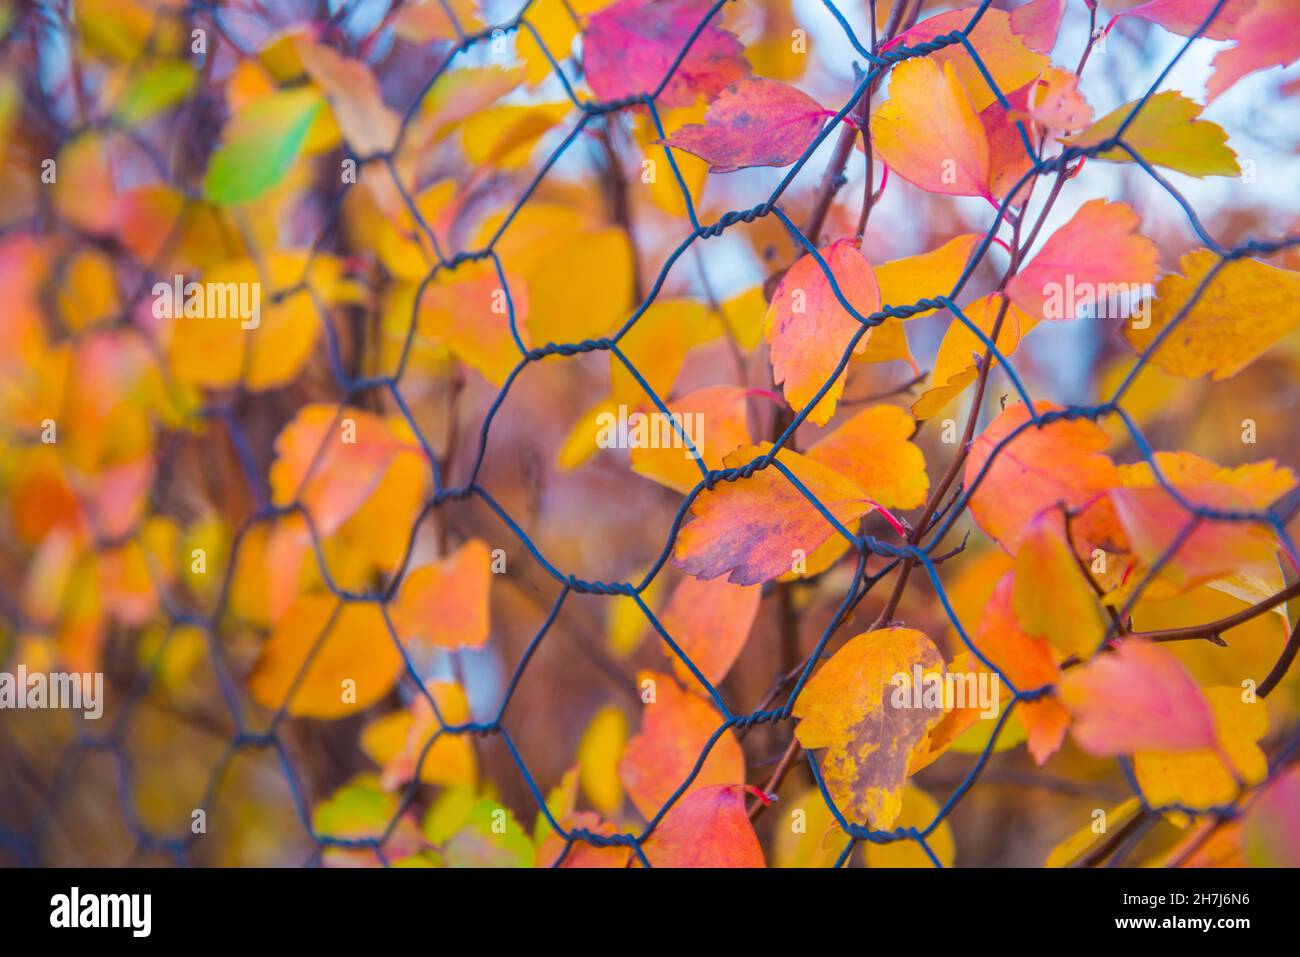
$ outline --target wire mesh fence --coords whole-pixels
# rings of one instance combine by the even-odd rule
[[[1191,502],[1164,476],[1140,427],[1122,405],[1140,370],[1175,331],[1228,264],[1243,257],[1270,254],[1300,244],[1297,235],[1224,247],[1207,231],[1191,205],[1124,137],[1185,53],[1221,15],[1227,0],[1220,0],[1153,81],[1111,138],[1088,147],[1068,146],[1048,159],[1033,144],[1023,121],[1015,124],[1031,165],[1002,201],[955,286],[913,303],[890,303],[868,316],[854,309],[816,245],[781,207],[783,198],[827,138],[838,132],[866,93],[899,63],[950,48],[964,49],[1003,108],[1012,108],[969,37],[992,3],[981,1],[964,27],[921,43],[880,49],[863,44],[832,0],[823,0],[868,68],[857,72],[856,87],[809,147],[759,203],[702,223],[671,146],[660,147],[682,197],[690,229],[666,258],[634,312],[609,336],[529,347],[520,333],[499,242],[557,162],[592,123],[611,114],[644,109],[661,139],[666,137],[657,102],[704,28],[719,17],[728,0],[714,1],[655,89],[611,102],[588,101],[528,16],[535,0],[527,0],[513,18],[478,30],[462,30],[451,7],[446,9],[460,36],[406,111],[391,149],[349,158],[388,177],[437,257],[419,288],[471,264],[490,264],[506,294],[510,334],[519,352],[516,364],[480,422],[476,454],[462,482],[445,473],[400,390],[414,333],[419,296],[394,373],[351,377],[345,368],[337,332],[308,280],[311,262],[329,243],[344,194],[356,186],[344,182],[329,203],[330,217],[311,244],[300,282],[275,290],[273,298],[308,292],[316,302],[339,398],[334,427],[350,403],[367,393],[384,394],[409,425],[432,468],[432,491],[412,529],[404,558],[385,587],[368,592],[343,588],[332,578],[312,512],[300,498],[277,505],[230,402],[209,404],[199,414],[227,432],[256,508],[236,530],[216,600],[207,612],[184,607],[162,581],[154,582],[170,625],[199,628],[235,732],[212,767],[198,807],[209,808],[232,761],[242,750],[269,750],[277,757],[301,823],[314,843],[313,864],[330,847],[369,850],[381,864],[400,819],[419,798],[421,766],[443,736],[497,736],[508,751],[540,813],[566,842],[558,866],[575,845],[622,846],[647,867],[643,844],[696,779],[716,742],[726,733],[764,725],[785,725],[831,641],[861,602],[893,574],[922,570],[963,644],[1010,689],[1012,695],[982,753],[926,826],[876,830],[846,817],[829,793],[816,760],[807,754],[810,772],[845,839],[839,865],[862,843],[914,842],[938,865],[928,839],[979,781],[1015,708],[1053,693],[1052,686],[1019,687],[974,643],[949,600],[937,566],[945,541],[999,456],[1021,433],[1063,421],[1118,418],[1158,483],[1185,510],[1186,526],[1131,594],[1130,607],[1200,522],[1252,522],[1272,531],[1295,563],[1300,561],[1283,506],[1256,511],[1218,510]],[[624,367],[659,412],[672,419],[666,398],[657,393],[619,345],[656,300],[672,268],[693,246],[765,217],[776,217],[802,252],[814,258],[839,303],[860,324],[833,371],[811,401],[789,418],[767,452],[735,468],[709,469],[680,424],[674,423],[700,474],[664,533],[662,550],[637,581],[585,580],[556,567],[480,479],[490,435],[514,383],[531,364],[605,352]],[[1107,400],[1039,411],[1012,363],[989,334],[967,316],[956,301],[993,245],[1019,189],[1042,176],[1067,181],[1084,160],[1120,149],[1180,207],[1201,243],[1218,259],[1177,314],[1160,330]],[[240,703],[244,695],[223,651],[221,631],[241,544],[252,528],[299,515],[308,528],[321,579],[339,603],[297,671],[301,680],[345,606],[368,603],[379,608],[413,694],[424,697],[439,726],[423,749],[384,834],[355,840],[316,832],[307,793],[281,732],[297,683],[264,727],[251,727]],[[859,344],[877,325],[944,308],[974,335],[1029,409],[1028,420],[998,441],[972,482],[957,485],[907,541],[899,544],[848,529],[778,456],[844,371]],[[639,832],[599,833],[557,821],[507,726],[512,697],[533,655],[574,594],[627,597],[634,601],[666,647],[694,676],[718,710],[718,726],[690,772]],[[807,499],[848,544],[855,563],[851,580],[834,616],[780,695],[754,710],[740,710],[713,685],[658,620],[643,595],[664,568],[696,498],[723,483],[742,482],[773,468]],[[446,250],[395,167],[394,159],[425,96],[463,54],[503,36],[525,33],[539,46],[578,116],[482,247]],[[389,610],[405,578],[420,524],[439,510],[455,509],[471,498],[484,504],[561,590],[509,676],[501,701],[490,721],[447,721],[395,628]],[[0,843],[25,863],[41,863],[41,846],[82,757],[92,751],[111,755],[124,819],[139,852],[168,854],[179,864],[189,864],[198,833],[156,833],[143,824],[132,795],[133,768],[123,740],[134,704],[147,694],[153,671],[146,663],[104,734],[78,722],[73,742],[61,755],[43,806],[34,818],[0,833]],[[227,41],[221,4],[195,3],[175,15],[208,18]],[[1147,815],[1181,809],[1147,805],[1127,760],[1119,761]],[[156,277],[153,263],[141,263],[140,299]],[[1120,632],[1120,615],[1098,639],[1097,654]],[[13,601],[4,602],[13,627],[30,627]],[[325,441],[301,483],[305,487],[322,460]],[[1234,804],[1210,812],[1226,819],[1235,813]],[[883,560],[876,572],[867,572],[872,557]],[[1261,691],[1270,691],[1281,675],[1274,675]]]

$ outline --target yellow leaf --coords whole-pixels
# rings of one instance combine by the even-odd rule
[[[477,166],[511,170],[526,165],[539,139],[564,119],[572,105],[566,100],[562,102],[524,105],[508,104],[481,111],[466,119],[461,127],[462,144],[468,159]]]
[[[1215,381],[1233,376],[1300,325],[1300,274],[1250,259],[1231,261],[1216,274],[1172,334],[1165,338],[1150,357],[1153,363],[1168,372],[1189,379],[1211,374]],[[1130,323],[1124,332],[1132,348],[1144,352],[1160,332],[1180,313],[1219,258],[1209,250],[1200,250],[1183,255],[1180,266],[1182,274],[1168,274],[1159,283],[1149,326],[1140,329]]]
[[[437,716],[424,695],[415,695],[409,710],[390,713],[375,720],[362,729],[360,747],[373,760],[382,766],[381,785],[386,790],[395,790],[411,780],[419,763],[419,779],[425,783],[451,787],[460,786],[474,787],[477,781],[477,761],[471,739],[467,735],[440,734],[439,715],[445,725],[456,725],[466,722],[470,716],[467,698],[459,685],[453,682],[433,681],[428,684],[428,690],[438,709]],[[429,744],[436,734],[438,739]]]
[[[1094,818],[1090,823],[1065,839],[1054,847],[1047,857],[1044,866],[1050,868],[1059,868],[1069,866],[1083,858],[1085,854],[1105,839],[1107,834],[1123,826],[1143,808],[1139,798],[1130,798],[1108,812],[1103,812],[1103,817],[1099,819]]]
[[[623,790],[618,775],[618,763],[628,739],[628,727],[626,717],[620,708],[606,705],[595,714],[581,737],[578,748],[578,778],[583,793],[594,808],[606,816],[613,816],[620,808],[623,801]]]
[[[900,813],[908,763],[914,747],[943,715],[943,707],[914,703],[911,692],[902,695],[894,677],[905,674],[910,685],[916,666],[926,675],[943,675],[943,660],[937,648],[921,631],[892,627],[855,636],[815,673],[794,705],[793,715],[800,720],[795,733],[800,743],[809,750],[827,749],[820,759],[826,787],[848,821],[880,829],[892,828]]]
[[[772,857],[773,865],[782,868],[828,868],[833,867],[849,838],[840,829],[818,788],[814,785],[792,799],[782,798],[781,804],[770,813],[782,810],[787,819],[775,829],[775,845]]]
[[[404,665],[376,603],[342,603],[329,593],[301,596],[281,619],[267,641],[247,683],[254,700],[267,709],[276,710],[285,705],[291,715],[327,719],[341,718],[360,712],[389,694]]]
[[[945,294],[954,286],[964,270],[973,251],[982,238],[981,234],[961,234],[940,247],[925,253],[890,261],[875,268],[882,304],[886,306],[909,306],[924,298],[931,298],[939,291]],[[917,313],[904,321],[932,315],[935,310],[926,310]]]
[[[874,868],[928,868],[936,866],[917,841],[908,839],[887,844],[865,843],[865,855],[868,866]],[[905,788],[902,801],[902,808],[894,826],[900,828],[914,828],[921,832],[932,823],[940,808],[931,796],[910,782]],[[923,839],[943,867],[951,867],[955,860],[955,844],[950,825],[946,819]]]
[[[1156,807],[1173,804],[1203,810],[1228,804],[1236,797],[1242,784],[1253,787],[1267,777],[1267,759],[1257,743],[1268,731],[1268,719],[1265,701],[1260,698],[1244,701],[1242,688],[1229,686],[1202,689],[1214,715],[1219,748],[1181,752],[1137,752],[1133,758],[1133,770],[1147,802]]]
[[[977,377],[976,357],[982,359],[987,349],[986,343],[958,318],[953,318],[941,342],[931,380],[932,384],[912,406],[912,412],[919,419],[931,418],[938,413],[954,398],[962,393]],[[1008,306],[995,342],[1003,357],[1009,356],[1017,349],[1022,337],[1036,322],[1028,315],[1013,304]],[[1002,296],[994,294],[962,307],[966,317],[990,339],[1003,302]],[[998,359],[990,357],[990,361],[996,363]]]
[[[1241,171],[1235,153],[1227,145],[1227,135],[1219,125],[1199,118],[1203,108],[1178,91],[1168,90],[1155,95],[1143,105],[1136,118],[1124,131],[1122,139],[1150,163],[1198,177],[1210,175],[1237,176]],[[1113,137],[1137,104],[1136,100],[1124,105],[1097,121],[1077,135],[1063,141],[1069,145],[1081,147],[1095,146]],[[1097,159],[1121,162],[1134,162],[1129,153],[1120,147],[1096,155]]]

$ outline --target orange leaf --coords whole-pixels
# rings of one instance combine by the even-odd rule
[[[985,9],[968,37],[999,89],[1005,91],[1022,87],[1050,65],[1049,58],[1030,49],[1014,29],[1010,14],[998,9]],[[945,66],[952,65],[978,111],[996,100],[995,94],[963,44],[957,43],[936,51],[927,58]],[[898,42],[908,46],[931,40],[942,34],[964,30],[978,8],[972,5],[958,10],[941,13],[926,19],[900,35]]]
[[[832,375],[861,324],[840,303],[818,261],[809,253],[798,260],[786,273],[776,291],[768,309],[765,335],[770,347],[774,381],[783,384],[785,397],[791,406],[802,411]],[[819,251],[847,302],[864,318],[880,308],[880,296],[873,270],[852,239],[842,239]],[[847,378],[841,374],[807,417],[819,426],[831,419]],[[854,353],[864,352],[869,331],[855,344]]]
[[[1010,554],[1018,553],[1031,521],[1041,512],[1062,502],[1071,510],[1083,508],[1120,483],[1120,475],[1113,461],[1101,451],[1110,443],[1104,431],[1086,420],[1058,420],[1040,428],[1028,426],[1005,445],[1001,444],[1029,419],[1029,410],[1022,402],[1007,407],[972,444],[964,474],[965,487],[972,488],[970,510],[978,525]],[[1093,543],[1111,542],[1118,530],[1110,507],[1104,500],[1096,502],[1072,522],[1072,533],[1081,554],[1089,554]],[[997,447],[1002,447],[977,488],[973,485]],[[1034,406],[1039,415],[1060,407],[1041,401]]]
[[[446,650],[481,647],[489,638],[489,596],[491,577],[491,558],[488,546],[479,539],[469,539],[454,553],[436,563],[409,570],[392,610],[394,625],[404,640],[421,637]]]
[[[397,435],[387,422],[375,414],[352,407],[339,407],[324,402],[303,406],[275,440],[276,458],[269,475],[273,501],[279,506],[298,501],[306,507],[322,537],[332,533],[363,504],[382,479],[388,464],[400,453],[416,447]]]
[[[267,709],[277,709],[284,705],[291,715],[331,719],[354,715],[389,694],[404,665],[376,603],[343,603],[328,593],[301,596],[276,625],[247,681],[252,698]]]
[[[1021,627],[1028,635],[1046,639],[1062,653],[1085,659],[1095,652],[1107,633],[1107,623],[1103,616],[1097,594],[1089,583],[1066,539],[1058,510],[1048,509],[1031,522],[1016,557],[1015,571],[1017,586],[1014,593],[1015,612]]]
[[[875,504],[887,508],[911,509],[923,505],[929,486],[924,456],[920,448],[910,441],[916,430],[916,422],[907,412],[897,406],[882,404],[863,409],[807,450],[807,457],[828,467],[856,483]]]
[[[687,573],[708,580],[728,573],[728,580],[739,585],[753,585],[790,572],[797,558],[809,555],[837,531],[824,516],[774,465],[749,476],[701,493],[690,510],[695,519],[679,533],[672,560]],[[777,458],[805,486],[840,523],[850,522],[872,509],[865,492],[852,481],[809,457],[782,450]],[[770,445],[740,449],[727,458],[727,465],[734,467],[749,461],[770,449]]]
[[[750,390],[733,386],[712,386],[696,390],[666,404],[670,414],[683,416],[683,420],[695,423],[694,429],[688,432],[706,467],[721,470],[726,455],[752,442],[748,425],[747,400]],[[658,447],[640,446],[630,449],[629,456],[633,471],[683,493],[689,492],[701,480],[701,472],[687,449],[666,447],[661,442]]]
[[[653,818],[672,794],[684,783],[710,740],[723,721],[709,701],[680,687],[670,676],[646,672],[641,677],[642,687],[653,681],[654,699],[646,703],[640,732],[629,740],[619,764],[619,776],[632,803],[648,819]],[[740,784],[745,778],[744,756],[734,735],[729,729],[717,740],[686,795],[712,784]]]
[[[941,66],[927,57],[902,62],[893,71],[889,88],[890,98],[874,112],[871,124],[872,143],[890,169],[926,192],[964,196],[988,196],[989,162],[989,143],[975,108],[952,63]]]
[[[738,586],[721,579],[707,581],[685,576],[678,584],[659,618],[664,629],[710,683],[716,684],[724,678],[745,646],[761,602],[761,589],[756,586]],[[696,679],[682,660],[665,647],[677,675],[687,687],[697,687]]]
[[[653,867],[757,868],[766,867],[763,851],[746,811],[746,795],[751,794],[766,802],[766,798],[757,788],[740,784],[721,784],[697,790],[679,800],[668,812],[643,845],[646,856]]]
[[[1046,640],[1033,637],[1023,631],[1013,606],[1016,576],[1009,571],[999,581],[981,619],[974,641],[979,649],[1019,690],[1029,690],[1058,682],[1061,674],[1052,647]],[[1040,766],[1060,748],[1070,721],[1069,712],[1054,695],[1018,705],[1016,713],[1026,730],[1028,748],[1036,763]]]
[[[1160,576],[1181,590],[1233,573],[1268,574],[1276,565],[1277,540],[1271,529],[1258,523],[1200,519],[1158,483],[1149,463],[1141,463],[1122,469],[1123,485],[1108,494],[1136,558],[1149,568],[1160,562]],[[1272,460],[1229,469],[1187,452],[1155,454],[1156,465],[1182,498],[1193,506],[1223,511],[1261,511],[1296,486],[1296,479],[1290,469],[1279,467]]]

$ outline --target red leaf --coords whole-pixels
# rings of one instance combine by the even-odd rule
[[[667,138],[667,144],[694,154],[710,163],[710,172],[723,173],[756,166],[784,167],[792,163],[806,150],[823,127],[825,118],[834,114],[793,86],[761,77],[748,77],[730,86],[710,105],[703,124],[686,125]]]

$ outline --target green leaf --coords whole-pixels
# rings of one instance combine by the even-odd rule
[[[189,64],[174,62],[155,64],[137,73],[116,104],[114,114],[118,120],[127,125],[138,125],[165,111],[183,99],[190,91],[196,78],[195,72]]]
[[[314,89],[299,87],[270,94],[251,103],[228,123],[224,143],[211,157],[204,183],[204,196],[213,202],[230,205],[255,199],[274,186],[282,179],[300,152],[307,134],[324,102]]]

